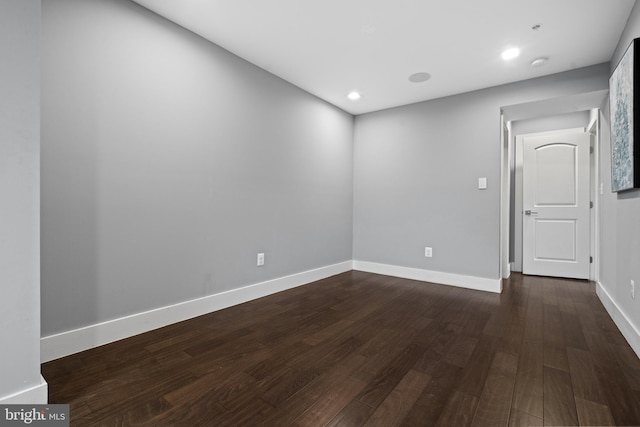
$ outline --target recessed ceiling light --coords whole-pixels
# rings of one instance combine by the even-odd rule
[[[424,72],[418,72],[409,76],[409,81],[413,82],[414,83],[418,83],[428,81],[431,77],[432,76],[428,73]]]
[[[505,60],[510,60],[515,58],[519,56],[520,54],[520,49],[516,48],[512,48],[505,50],[502,54],[502,58]]]
[[[536,68],[544,65],[548,62],[548,58],[544,57],[540,57],[540,58],[535,59],[531,62],[531,66]]]
[[[357,100],[361,98],[361,95],[356,91],[352,91],[346,96],[351,100]]]

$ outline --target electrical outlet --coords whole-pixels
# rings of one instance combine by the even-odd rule
[[[630,290],[632,299],[635,299],[635,284],[634,280],[630,280]]]
[[[258,253],[257,256],[257,266],[263,266],[265,262],[265,254],[263,253]]]
[[[433,256],[433,252],[431,247],[425,247],[425,257],[431,257]]]

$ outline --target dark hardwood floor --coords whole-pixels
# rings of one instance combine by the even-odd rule
[[[513,275],[500,295],[377,275],[354,271],[44,364],[42,372],[49,384],[50,402],[71,404],[71,425],[232,426],[433,426],[640,425],[640,362],[597,299],[593,283]]]

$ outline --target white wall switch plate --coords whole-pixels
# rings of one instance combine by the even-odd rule
[[[264,253],[258,253],[257,256],[257,266],[263,266],[265,262],[265,257]]]
[[[485,190],[483,189],[487,189],[487,178],[485,177],[480,177],[482,178],[478,178],[478,189]]]
[[[635,299],[635,282],[634,280],[630,280],[630,290],[632,299]]]
[[[433,256],[433,252],[431,247],[425,247],[425,257],[431,257]]]

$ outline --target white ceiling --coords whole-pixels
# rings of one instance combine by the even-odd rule
[[[527,79],[610,61],[635,0],[269,0],[133,0],[140,4],[217,44],[250,62],[353,114],[359,114]],[[501,51],[514,46],[521,48],[521,56],[508,62],[501,60]],[[424,83],[410,83],[408,76],[417,72],[429,72],[433,77]],[[530,62],[538,57],[549,57],[548,64],[539,68],[530,67]],[[352,90],[358,90],[363,97],[355,102],[345,96]],[[538,31],[531,30],[536,23],[542,25]]]

